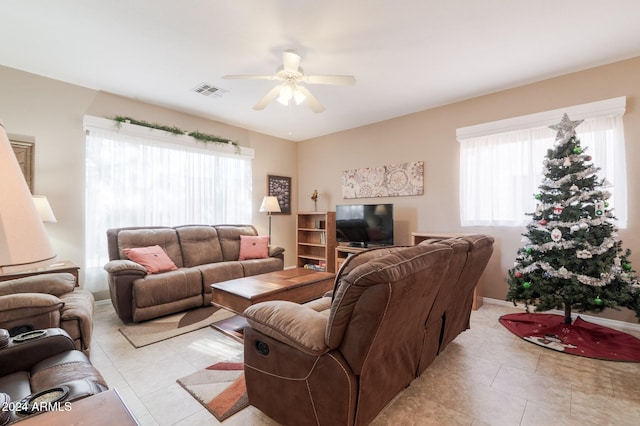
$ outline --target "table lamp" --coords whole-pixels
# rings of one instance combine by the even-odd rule
[[[37,210],[40,217],[43,222],[57,223],[57,220],[49,202],[46,196],[40,195],[33,195],[32,197]]]
[[[46,233],[43,223],[38,213],[27,184],[11,146],[4,126],[0,122],[0,273],[10,272],[12,266],[26,265],[33,264],[54,258],[56,255]]]

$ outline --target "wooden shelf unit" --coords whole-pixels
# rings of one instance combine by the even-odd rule
[[[331,272],[335,273],[335,256],[334,252],[336,245],[336,229],[335,212],[298,212],[297,217],[296,249],[297,263],[297,267],[305,267],[305,265],[314,265],[319,266],[324,265],[326,272]]]

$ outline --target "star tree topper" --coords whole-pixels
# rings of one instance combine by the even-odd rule
[[[561,122],[557,124],[548,126],[550,128],[557,131],[556,140],[567,140],[571,138],[575,133],[575,128],[583,122],[582,120],[571,121],[566,113],[564,113]]]

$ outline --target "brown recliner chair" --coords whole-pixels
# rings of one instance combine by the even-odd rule
[[[442,321],[438,351],[440,353],[461,333],[470,328],[470,317],[473,304],[474,290],[478,283],[484,270],[488,263],[493,252],[494,239],[491,235],[473,234],[438,240],[428,240],[419,244],[424,245],[436,243],[449,245],[454,251],[450,270],[437,298],[430,319],[436,321],[440,317]]]
[[[85,354],[75,349],[74,342],[66,332],[58,328],[37,330],[10,337],[7,330],[0,329],[0,402],[3,408],[0,412],[0,424],[17,421],[44,409],[51,408],[53,403],[59,403],[60,410],[67,408],[63,404],[104,391],[108,388],[104,380]]]
[[[470,316],[473,304],[474,290],[493,253],[494,238],[488,235],[480,235],[473,235],[459,237],[468,242],[469,246],[467,259],[458,279],[455,292],[460,296],[452,298],[445,311],[445,321],[442,340],[440,346],[440,352],[461,333],[470,327]]]
[[[9,330],[12,336],[26,331],[58,327],[64,329],[73,340],[76,349],[89,355],[93,324],[94,298],[91,292],[76,288],[76,281],[74,275],[67,273],[51,273],[0,282],[0,328]]]
[[[249,324],[244,333],[244,356],[247,391],[250,403],[277,421],[285,425],[322,424],[368,424],[403,389],[417,376],[423,351],[425,323],[449,266],[453,249],[445,245],[431,245],[389,248],[367,255],[365,262],[354,262],[348,270],[344,266],[339,275],[328,315],[317,310],[319,304],[326,303],[326,298],[315,304],[303,305],[283,301],[263,302],[249,308],[244,312]]]
[[[474,290],[492,254],[494,240],[492,236],[481,234],[476,234],[445,238],[436,238],[423,241],[419,245],[440,244],[448,245],[453,251],[450,265],[431,311],[425,324],[425,343],[419,372],[423,372],[446,347],[453,340],[461,333],[469,328],[469,323],[473,302]]]

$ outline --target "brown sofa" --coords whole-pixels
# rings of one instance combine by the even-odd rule
[[[7,339],[8,332],[0,328],[0,424],[23,420],[30,410],[23,411],[23,407],[32,407],[35,403],[32,399],[50,389],[58,394],[66,392],[65,396],[60,400],[60,409],[74,409],[64,404],[107,390],[107,385],[101,375],[90,362],[86,355],[74,349],[74,342],[64,330],[57,328],[52,328],[23,334]],[[48,406],[39,405],[35,406],[42,409]],[[43,398],[41,402],[52,402]],[[40,410],[35,409],[33,415]]]
[[[472,299],[461,291],[467,288],[460,280],[472,282],[471,292],[488,260],[487,253],[491,255],[493,239],[487,236],[477,235],[442,241],[435,241],[410,247],[394,247],[365,251],[347,258],[337,275],[333,295],[302,305],[281,301],[259,303],[247,309],[245,315],[249,324],[244,333],[244,356],[247,390],[250,403],[283,425],[304,424],[368,424],[403,389],[428,366],[443,348],[443,336],[462,332],[468,325]],[[484,256],[476,256],[476,249]]]
[[[93,326],[94,298],[91,292],[77,288],[75,277],[68,273],[53,273],[30,276],[23,278],[0,282],[0,328],[10,330],[12,335],[35,329],[42,329],[58,327],[64,329],[72,339],[76,349],[89,355]]]
[[[108,273],[108,278],[111,300],[118,315],[122,320],[138,322],[210,304],[211,300],[211,284],[247,276],[282,270],[284,265],[284,248],[269,246],[268,258],[239,260],[241,235],[257,236],[257,230],[251,225],[189,225],[173,227],[135,227],[111,229],[107,231],[109,261],[104,268]],[[129,248],[155,246],[161,246],[178,269],[150,275],[144,267],[128,259],[123,250]]]

